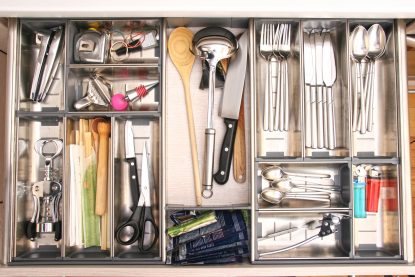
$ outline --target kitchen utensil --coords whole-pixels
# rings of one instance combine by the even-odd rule
[[[378,24],[373,24],[368,30],[368,49],[367,58],[369,59],[370,65],[368,70],[369,74],[367,84],[368,84],[365,88],[366,101],[365,102],[365,107],[367,122],[367,131],[372,133],[373,127],[373,110],[374,88],[374,84],[376,75],[375,72],[376,67],[375,66],[376,60],[380,58],[384,54],[386,47],[386,36],[385,32],[382,27]]]
[[[363,86],[362,71],[362,67],[361,62],[366,56],[368,52],[368,34],[366,29],[363,26],[359,25],[353,29],[350,39],[351,53],[351,59],[355,62],[356,68],[356,72],[357,80],[356,87],[353,100],[354,101],[353,112],[353,131],[357,131],[359,129],[361,133],[366,133],[366,120],[365,116],[364,95]],[[360,126],[358,126],[358,99],[360,93]]]
[[[233,172],[235,181],[239,183],[245,183],[246,179],[246,152],[245,131],[244,108],[244,101],[242,95],[242,101],[240,109],[238,123],[234,145],[233,164]]]
[[[101,122],[106,121],[104,118],[100,117],[99,117],[91,120],[90,121],[90,129],[92,133],[94,144],[94,149],[97,157],[99,157],[99,138],[98,127],[98,123]]]
[[[129,177],[130,187],[133,203],[137,203],[138,201],[139,193],[138,189],[139,187],[137,171],[137,166],[135,149],[134,144],[134,136],[132,126],[132,122],[128,119],[125,123],[124,134],[124,140],[125,154],[126,162],[128,163],[129,171]]]
[[[329,178],[332,177],[328,174],[312,173],[288,172],[284,171],[281,167],[277,166],[271,166],[264,168],[261,172],[262,177],[268,181],[272,182],[277,181],[283,178],[288,178],[293,181],[297,181],[313,183],[322,185],[333,186],[334,181]]]
[[[219,62],[216,69],[216,75],[215,73],[216,79],[215,84],[215,88],[223,88],[225,83],[226,72],[225,67],[227,68],[227,61],[225,65],[225,62],[228,59],[224,59]],[[209,87],[209,65],[207,62],[203,62],[202,65],[202,73],[201,80],[199,85],[199,89],[201,90],[208,89]]]
[[[323,92],[322,90],[324,85],[323,78],[323,35],[320,30],[316,30],[313,34],[314,38],[315,48],[313,48],[315,57],[315,62],[316,70],[315,74],[316,78],[317,98],[316,97],[317,105],[317,148],[324,148],[324,129],[323,106]]]
[[[325,90],[323,93],[326,97],[326,115],[324,119],[326,134],[327,143],[325,143],[325,147],[333,150],[336,146],[336,140],[335,142],[336,135],[334,105],[334,101],[332,88],[337,78],[336,65],[334,50],[331,39],[330,32],[324,32],[323,49],[323,79]]]
[[[40,50],[36,61],[30,94],[30,100],[38,102],[43,102],[51,86],[53,79],[56,74],[58,68],[62,50],[62,46],[64,39],[62,39],[64,31],[62,26],[59,26],[43,33],[37,33],[37,38],[40,42]]]
[[[312,236],[300,242],[287,247],[271,251],[259,253],[259,257],[263,257],[269,255],[275,254],[288,251],[297,248],[306,244],[318,238],[323,238],[338,232],[343,218],[347,216],[340,214],[324,214],[320,224],[316,224],[316,223],[312,221],[299,228],[303,229],[312,230],[320,229],[318,234]],[[283,235],[291,233],[298,230],[298,227],[294,227],[286,230],[280,231],[275,234],[267,235],[273,238]]]
[[[99,151],[97,171],[97,180],[96,203],[95,213],[102,216],[106,213],[107,206],[108,184],[108,166],[109,138],[111,130],[111,126],[110,122],[104,121],[106,122],[98,122],[97,128],[99,135]]]
[[[75,102],[74,107],[76,110],[80,110],[85,109],[91,105],[96,105],[105,107],[109,107],[108,106],[111,100],[112,88],[108,81],[103,77],[97,74],[91,74],[89,77],[87,91],[87,95]]]
[[[150,91],[151,90],[155,88],[159,83],[158,81],[157,81],[153,83],[145,86],[141,85],[133,89],[126,92],[125,95],[120,93],[113,95],[111,99],[111,104],[114,110],[119,111],[123,111],[127,110],[129,101],[130,102],[134,102],[132,101],[140,100],[147,95]]]
[[[284,68],[282,72],[283,73],[282,77],[282,81],[281,102],[281,107],[279,121],[280,131],[288,131],[289,117],[289,87],[288,64],[288,59],[291,53],[291,24],[283,24],[283,31],[279,38],[278,49],[278,53],[282,59],[280,63]]]
[[[159,231],[156,222],[155,222],[152,214],[151,197],[150,168],[148,158],[147,145],[144,144],[142,155],[140,186],[140,197],[135,208],[131,216],[127,221],[122,223],[117,228],[116,233],[116,240],[122,245],[130,245],[138,241],[138,248],[143,252],[147,252],[154,247],[158,239]]]
[[[202,204],[199,166],[195,130],[194,121],[190,91],[190,77],[195,58],[192,54],[190,50],[192,46],[192,40],[193,34],[188,28],[180,27],[173,30],[170,35],[168,42],[168,49],[170,57],[181,77],[183,83],[186,107],[188,126],[188,130],[190,142],[193,168],[193,172],[195,193],[196,205],[199,206]]]
[[[61,154],[63,147],[63,141],[59,139],[41,139],[35,142],[35,151],[45,159],[45,177],[43,181],[37,182],[32,185],[33,211],[32,217],[26,226],[26,236],[31,240],[35,240],[37,233],[46,233],[55,232],[55,240],[57,241],[61,239],[62,231],[61,221],[59,219],[59,207],[62,191],[62,185],[54,176],[53,160]]]
[[[315,183],[309,184],[296,184],[292,182],[291,181],[289,177],[284,177],[276,181],[271,183],[271,186],[283,192],[290,192],[294,188],[302,189],[308,192],[309,191],[317,191],[321,192],[330,193],[338,191],[340,191],[334,187],[335,186],[331,187],[326,185],[320,185]]]
[[[108,52],[108,35],[104,33],[100,32],[93,28],[91,28],[75,36],[74,59],[75,63],[105,63]]]
[[[227,76],[223,93],[221,105],[219,109],[219,116],[223,117],[226,128],[226,132],[222,144],[220,154],[218,171],[213,176],[215,181],[219,184],[225,184],[229,178],[230,168],[233,155],[234,143],[238,124],[238,120],[244,87],[248,55],[248,32],[246,32],[239,38],[239,50],[234,59],[230,64],[227,72]]]
[[[317,111],[316,107],[315,72],[315,50],[314,35],[305,32],[303,35],[304,39],[304,68],[305,90],[305,125],[306,147],[317,148]]]
[[[260,45],[259,48],[260,54],[267,62],[268,66],[267,70],[266,83],[266,87],[264,95],[264,106],[263,131],[273,131],[274,128],[272,111],[273,113],[272,94],[272,66],[271,62],[276,60],[273,49],[274,45],[274,30],[275,28],[273,24],[262,24],[261,31]]]
[[[306,200],[311,201],[326,202],[330,202],[330,195],[326,193],[322,193],[314,194],[310,192],[298,193],[289,193],[283,192],[275,188],[270,187],[263,190],[262,191],[260,195],[262,199],[269,203],[274,204],[280,204],[282,201],[290,199]]]
[[[192,42],[193,48],[193,53],[201,58],[203,62],[208,61],[210,67],[210,71],[208,101],[208,112],[207,127],[205,130],[205,144],[204,167],[202,183],[204,189],[202,193],[202,197],[209,198],[213,196],[212,187],[213,167],[214,155],[215,135],[216,131],[213,127],[213,109],[214,101],[215,79],[216,65],[220,60],[231,57],[238,49],[238,43],[234,35],[229,31],[220,27],[207,27],[197,32],[193,38]]]

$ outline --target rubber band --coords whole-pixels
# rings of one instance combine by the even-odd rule
[[[115,61],[123,61],[129,58],[128,44],[124,41],[117,41],[113,43],[110,48],[110,52],[111,58]],[[121,57],[123,58],[119,58],[118,59],[118,55],[114,55],[113,53],[115,53],[116,49],[114,49],[114,46],[118,44],[123,44],[126,49],[126,54]],[[117,58],[115,58],[116,56]]]

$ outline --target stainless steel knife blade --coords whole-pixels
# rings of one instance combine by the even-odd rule
[[[323,47],[323,80],[326,87],[331,87],[333,86],[335,82],[337,77],[336,66],[334,50],[331,39],[330,33],[326,32],[324,36]]]
[[[222,99],[221,105],[219,109],[219,116],[225,118],[238,119],[241,101],[241,99],[243,92],[247,63],[248,41],[248,34],[246,31],[239,40],[239,50],[234,60],[230,64],[227,72]]]
[[[309,33],[304,33],[304,65],[305,83],[309,85],[312,84],[314,78],[315,70],[313,55],[311,46],[310,35]]]
[[[322,33],[318,32],[316,32],[315,34],[314,32],[315,46],[316,50],[315,51],[315,55],[316,73],[316,82],[317,86],[322,86],[323,84],[323,40]]]
[[[125,155],[126,159],[134,158],[135,159],[136,155],[135,157],[134,141],[134,137],[132,129],[132,122],[129,120],[127,120],[125,124],[125,138],[124,136],[125,142]]]

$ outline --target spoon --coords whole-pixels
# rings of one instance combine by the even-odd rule
[[[328,193],[337,192],[340,190],[333,188],[331,188],[326,185],[312,184],[314,185],[303,185],[293,184],[289,178],[282,178],[279,180],[271,183],[271,186],[283,192],[289,192],[294,188],[304,189],[308,191],[306,192],[313,191],[323,192]]]
[[[274,204],[278,204],[282,202],[283,200],[288,199],[293,199],[306,200],[313,201],[326,202],[330,202],[330,196],[329,194],[321,193],[309,193],[311,192],[303,193],[286,193],[274,188],[267,188],[262,191],[260,195],[263,200],[269,203]]]
[[[367,124],[367,131],[370,132],[373,130],[373,107],[374,87],[375,69],[375,65],[376,59],[380,58],[385,52],[386,40],[386,35],[384,29],[378,24],[373,24],[368,30],[368,42],[369,40],[368,48],[368,52],[367,56],[370,62],[369,71],[369,76],[368,80],[365,85],[366,95],[366,102]]]
[[[217,63],[221,60],[231,57],[238,49],[238,43],[235,36],[229,31],[220,27],[207,27],[197,32],[193,38],[192,42],[193,46],[192,50],[195,55],[201,58],[202,62],[208,62],[209,66],[209,82],[207,127],[205,130],[205,143],[204,166],[202,184],[204,188],[202,195],[204,198],[208,198],[212,197],[213,162],[214,158],[215,135],[216,131],[213,127],[213,110],[214,102],[215,76]]]
[[[188,130],[191,147],[191,151],[193,168],[194,185],[195,191],[196,203],[199,207],[202,203],[201,194],[200,176],[197,149],[194,121],[190,91],[190,77],[195,58],[191,51],[193,34],[188,28],[180,27],[173,30],[170,35],[168,42],[168,51],[171,59],[181,77],[183,83],[188,126]]]
[[[368,34],[366,29],[362,26],[358,25],[353,31],[350,38],[351,42],[351,58],[356,62],[356,68],[357,80],[354,100],[353,121],[353,131],[357,131],[358,127],[358,102],[357,98],[360,91],[361,96],[360,101],[361,102],[360,109],[360,131],[366,130],[366,123],[365,114],[364,95],[362,78],[361,71],[362,66],[361,63],[366,56],[368,52]]]
[[[270,166],[262,170],[261,174],[267,181],[274,182],[280,180],[284,178],[288,179],[291,181],[300,181],[313,183],[323,185],[330,186],[334,184],[334,181],[329,178],[331,177],[329,174],[309,173],[285,172],[281,167],[277,166]]]

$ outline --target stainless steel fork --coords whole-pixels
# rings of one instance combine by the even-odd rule
[[[272,69],[271,64],[271,60],[273,57],[274,30],[275,28],[273,24],[262,24],[260,42],[259,50],[262,57],[266,60],[268,68],[267,73],[266,84],[264,96],[264,104],[263,123],[263,127],[264,131],[273,131],[273,118],[272,113],[273,109],[272,98],[272,88],[271,71]]]
[[[284,84],[282,92],[283,96],[283,109],[281,110],[283,117],[282,115],[283,120],[280,119],[280,126],[281,130],[288,131],[289,119],[289,92],[288,59],[291,52],[291,24],[284,24],[285,26],[284,31],[281,37],[278,49],[279,49],[279,53],[283,59],[282,58],[282,63],[284,67],[283,73],[283,77],[282,79]]]

